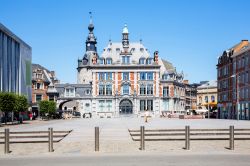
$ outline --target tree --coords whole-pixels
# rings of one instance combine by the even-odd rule
[[[53,101],[40,101],[39,105],[40,111],[41,116],[45,117],[49,117],[48,118],[53,116],[55,114],[56,110],[56,103]]]
[[[20,112],[22,112],[27,111],[28,107],[29,107],[27,98],[25,97],[27,96],[22,95],[18,95],[17,94],[16,99],[15,111]]]
[[[50,116],[53,116],[55,114],[56,110],[56,103],[53,101],[49,101],[49,111],[48,111]]]
[[[3,113],[4,111],[5,118],[5,122],[7,122],[7,116],[6,116],[9,112],[13,112],[15,108],[16,102],[16,95],[12,93],[2,92],[0,94],[0,109]]]

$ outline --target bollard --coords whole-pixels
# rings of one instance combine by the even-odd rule
[[[95,151],[99,151],[99,127],[95,127]]]
[[[5,129],[5,154],[6,154],[10,153],[9,146],[9,129]]]
[[[54,151],[53,146],[53,128],[49,128],[48,131],[48,140],[49,138],[48,143],[49,141],[48,148],[49,152],[53,152]]]
[[[190,150],[190,126],[185,126],[185,148],[186,150]]]
[[[145,130],[144,126],[141,126],[140,129],[140,150],[145,150]]]
[[[229,142],[230,150],[234,150],[234,126],[230,126],[229,131]]]

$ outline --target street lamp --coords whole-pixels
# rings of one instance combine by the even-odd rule
[[[236,95],[237,99],[237,102],[236,100],[237,106],[236,115],[237,113],[236,117],[238,121],[239,119],[239,84],[238,79],[240,79],[235,77],[238,76],[239,73],[237,73],[233,75],[232,74],[231,78],[236,78],[237,90],[236,88],[237,92],[236,93],[237,97]]]
[[[210,119],[210,115],[209,102],[209,94],[208,90],[209,82],[207,84],[207,96],[208,110],[208,119]]]

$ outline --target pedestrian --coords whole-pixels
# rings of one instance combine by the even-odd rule
[[[30,120],[32,120],[33,116],[33,115],[30,111],[29,116]]]
[[[144,118],[146,124],[148,122],[149,112],[146,108],[144,115]]]

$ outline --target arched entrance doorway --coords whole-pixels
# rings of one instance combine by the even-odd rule
[[[119,111],[120,115],[125,115],[134,113],[133,112],[133,105],[131,101],[127,99],[125,99],[121,101],[119,107]]]

